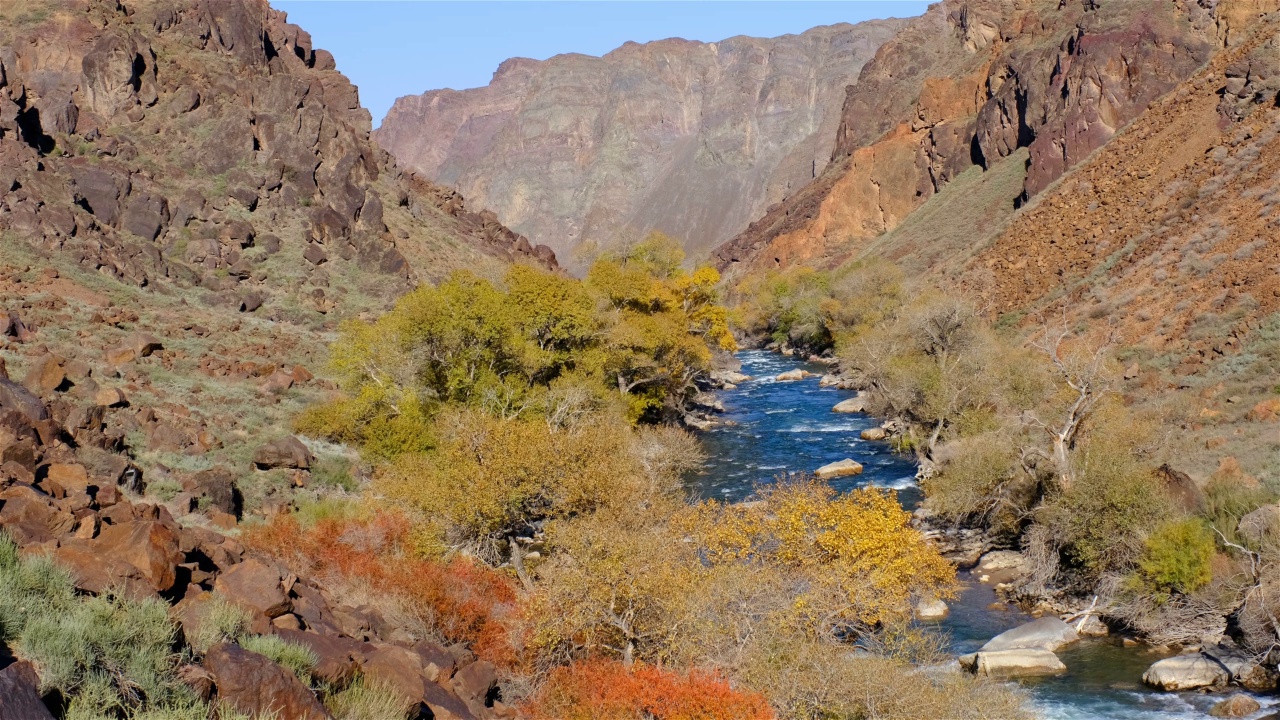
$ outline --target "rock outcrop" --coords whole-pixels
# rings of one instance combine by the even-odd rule
[[[742,230],[748,222],[810,181],[827,164],[836,140],[845,89],[876,49],[904,23],[896,20],[877,20],[856,25],[840,24],[772,39],[737,37],[711,44],[673,39],[643,44],[629,43],[599,58],[571,53],[540,62],[516,57],[501,64],[487,87],[461,91],[439,90],[398,99],[373,136],[405,166],[451,186],[496,212],[505,223],[568,258],[574,250],[604,248],[656,228],[686,242],[690,254],[700,254]]]
[[[450,268],[529,257],[552,265],[552,252],[535,248],[485,214],[468,210],[458,193],[404,173],[369,139],[371,120],[349,81],[336,71],[331,54],[313,47],[311,37],[262,0],[183,0],[161,3],[31,0],[20,21],[0,28],[0,230],[43,250],[58,252],[81,266],[139,285],[162,283],[203,290],[249,313],[293,281],[297,297],[326,286],[304,254],[316,252],[386,283],[438,276]]]

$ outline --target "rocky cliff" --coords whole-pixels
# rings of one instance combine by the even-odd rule
[[[902,25],[902,21],[884,20],[853,25],[841,24],[773,39],[738,37],[711,44],[672,39],[644,44],[629,43],[604,56],[561,55],[542,62],[517,58],[503,63],[487,87],[461,91],[439,90],[398,99],[374,137],[403,164],[460,191],[496,212],[504,223],[565,255],[582,248],[599,248],[658,229],[684,240],[695,255],[732,236],[770,205],[790,196],[823,170],[835,145],[845,89],[874,51]]]
[[[1151,103],[1194,73],[1241,23],[1231,15],[1238,3],[1098,2],[1094,0],[945,0],[911,23],[877,52],[847,95],[832,164],[818,179],[774,208],[714,254],[721,267],[739,270],[835,261],[865,248],[868,240],[894,228],[933,195],[971,166],[989,170],[1014,153],[1027,153],[1025,178],[1007,204],[1024,203],[1103,144]]]

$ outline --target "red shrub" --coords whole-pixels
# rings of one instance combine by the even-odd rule
[[[512,641],[519,620],[518,597],[513,585],[506,577],[461,557],[444,563],[415,557],[405,551],[411,524],[399,513],[381,513],[368,519],[325,519],[306,529],[292,516],[282,515],[246,533],[244,542],[282,559],[298,574],[320,578],[331,577],[364,583],[372,589],[407,601],[410,607],[427,608],[441,634],[450,642],[466,642],[479,657],[509,668],[519,659]]]
[[[637,665],[629,668],[613,660],[588,660],[554,670],[543,688],[525,709],[536,720],[597,720],[603,718],[614,720],[772,720],[776,717],[765,698],[757,693],[735,689],[717,673],[695,670],[682,674],[651,666]]]

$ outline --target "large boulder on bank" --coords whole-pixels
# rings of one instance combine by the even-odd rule
[[[217,690],[218,701],[229,706],[236,711],[254,717],[273,717],[282,720],[331,720],[331,716],[311,690],[301,683],[293,673],[261,655],[247,651],[234,644],[222,643],[211,647],[206,654],[203,665],[212,677]]]
[[[1221,664],[1199,653],[1195,653],[1160,660],[1149,667],[1142,677],[1144,683],[1166,691],[1181,691],[1212,687],[1224,686],[1230,681],[1230,674]]]
[[[289,468],[308,470],[314,459],[312,454],[306,446],[295,436],[287,436],[257,448],[253,457],[254,465],[260,469]]]
[[[878,427],[863,430],[860,434],[860,439],[868,441],[882,441],[886,439],[888,435],[887,431],[884,428]]]
[[[833,412],[845,414],[862,413],[866,411],[866,398],[860,394],[859,396],[848,398],[836,404],[832,409]]]
[[[829,479],[860,474],[863,470],[863,466],[852,459],[846,459],[835,462],[822,466],[815,471],[815,475],[819,478],[824,479]]]
[[[1030,648],[989,651],[981,651],[960,657],[960,663],[963,668],[976,674],[994,678],[1011,678],[1058,674],[1066,671],[1066,667],[1054,653],[1047,650]]]
[[[1201,654],[1223,666],[1230,675],[1231,681],[1243,687],[1258,691],[1271,691],[1277,687],[1277,673],[1258,662],[1255,656],[1242,650],[1229,640],[1223,642],[1203,645],[1201,649]]]
[[[1043,650],[1052,652],[1079,639],[1077,632],[1069,625],[1056,617],[1044,617],[1019,626],[998,635],[983,646],[979,652],[992,652],[1008,650]]]

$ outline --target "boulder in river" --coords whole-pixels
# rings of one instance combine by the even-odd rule
[[[793,369],[795,370],[786,371],[777,375],[774,381],[781,382],[798,381],[806,378],[812,376],[812,373],[801,369]]]
[[[1209,714],[1213,717],[1225,717],[1229,718],[1244,717],[1254,714],[1261,709],[1260,703],[1246,695],[1238,693],[1217,703],[1212,707]]]
[[[1151,686],[1168,691],[1180,691],[1227,685],[1231,675],[1221,664],[1198,653],[1163,659],[1150,666],[1143,676],[1143,682]]]
[[[843,413],[848,414],[865,412],[866,408],[866,397],[860,394],[858,396],[846,399],[838,403],[833,407],[832,411],[836,413]]]
[[[827,479],[842,477],[860,474],[863,470],[863,466],[858,462],[846,458],[846,459],[828,464],[816,469],[815,474],[818,478]]]
[[[991,651],[981,651],[963,656],[958,660],[963,668],[976,674],[994,678],[1010,678],[1058,674],[1066,671],[1066,667],[1054,653],[1047,650],[1031,648],[1021,648]]]
[[[860,434],[861,439],[868,441],[882,441],[887,437],[888,433],[884,428],[878,427],[863,430]]]
[[[947,603],[935,597],[923,597],[916,603],[914,611],[917,619],[924,621],[933,621],[943,619],[949,615],[950,610]]]
[[[1075,629],[1057,617],[1049,617],[1041,618],[1006,631],[993,638],[981,648],[981,652],[989,652],[1020,649],[1038,649],[1051,652],[1080,639]]]

